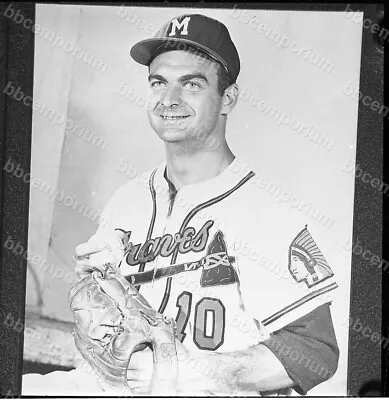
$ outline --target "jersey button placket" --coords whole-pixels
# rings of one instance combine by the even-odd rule
[[[175,199],[171,200],[169,191],[167,191],[165,197],[162,201],[164,206],[161,210],[161,219],[163,219],[162,226],[163,226],[162,230],[161,239],[166,233],[171,234],[174,241],[174,233],[170,228],[172,221],[174,226],[174,220],[172,217]],[[167,261],[170,258],[162,257],[160,253],[155,260],[155,269],[157,269],[168,265]],[[151,282],[154,284],[154,281]]]

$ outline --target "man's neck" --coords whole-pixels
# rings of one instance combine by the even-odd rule
[[[177,152],[170,146],[166,146],[166,153],[167,173],[168,177],[177,189],[178,190],[185,185],[193,184],[214,178],[220,174],[226,168],[231,164],[235,157],[226,143],[225,145],[216,151],[201,151],[188,154],[188,153]]]

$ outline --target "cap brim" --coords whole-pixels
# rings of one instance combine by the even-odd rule
[[[149,65],[154,57],[154,55],[159,48],[167,44],[171,44],[171,48],[177,50],[177,44],[183,43],[199,49],[207,54],[218,62],[222,64],[228,72],[227,63],[218,55],[213,51],[205,46],[193,41],[181,38],[163,38],[156,38],[146,39],[141,41],[137,43],[131,48],[130,53],[131,57],[137,62],[143,65]]]

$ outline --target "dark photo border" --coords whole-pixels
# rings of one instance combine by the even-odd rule
[[[34,33],[3,15],[9,3],[0,3],[0,9],[0,109],[0,160],[1,164],[0,185],[0,234],[3,245],[9,234],[27,249],[28,233],[29,184],[6,173],[3,166],[11,156],[24,172],[30,173],[32,122],[32,108],[2,92],[9,80],[27,96],[33,95]],[[23,328],[20,333],[9,329],[2,323],[10,312],[23,325],[25,316],[26,260],[1,245],[0,253],[0,397],[20,397],[23,366]],[[388,395],[387,373],[389,340],[378,343],[366,339],[350,322],[347,384],[348,396],[374,396],[382,390],[382,395]],[[374,332],[382,332],[382,339],[389,338],[388,319],[382,311],[382,306],[389,303],[382,295],[389,270],[372,266],[357,251],[353,251],[352,260],[350,317],[353,322],[358,318]],[[377,255],[382,254],[383,202],[387,203],[389,194],[372,188],[356,176],[355,187],[353,231],[353,246],[357,243]],[[383,176],[383,116],[359,100],[356,165],[382,182]],[[363,28],[360,86],[360,92],[383,104],[383,57],[384,42],[389,39],[379,35],[386,25],[381,25],[380,31],[374,33],[372,29]],[[368,18],[375,23],[383,24],[383,4],[363,4],[263,3],[253,4],[249,3],[236,6],[242,9],[302,10],[311,11],[364,11],[364,19]],[[148,6],[184,7],[233,8],[235,3],[163,3],[109,3],[109,5]],[[14,3],[25,17],[35,21],[35,3]],[[102,3],[83,3],[98,5]]]

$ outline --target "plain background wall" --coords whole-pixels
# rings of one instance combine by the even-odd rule
[[[36,23],[49,29],[89,55],[89,59],[81,58],[80,53],[73,55],[65,45],[54,45],[55,39],[36,34],[34,100],[50,106],[66,123],[34,111],[32,173],[65,194],[71,200],[53,201],[41,187],[31,187],[29,249],[30,254],[39,254],[58,271],[35,265],[43,287],[43,315],[62,320],[73,320],[67,305],[67,294],[71,284],[62,279],[65,273],[72,274],[74,246],[90,238],[96,228],[96,218],[116,188],[135,175],[122,172],[126,163],[138,173],[150,169],[164,159],[163,145],[149,126],[144,103],[147,93],[147,68],[135,63],[129,56],[130,47],[139,40],[147,38],[167,20],[187,12],[185,8],[133,8],[85,6],[57,6],[39,4],[37,8]],[[309,395],[346,395],[347,353],[351,252],[348,242],[352,236],[354,181],[353,174],[345,172],[346,164],[355,165],[357,121],[357,102],[343,92],[350,85],[358,91],[362,28],[342,13],[320,12],[246,11],[248,15],[288,38],[302,48],[310,48],[333,66],[330,73],[291,51],[289,47],[282,48],[277,41],[252,29],[235,17],[231,10],[191,9],[191,13],[199,12],[225,23],[240,54],[241,72],[238,81],[239,86],[300,123],[309,126],[333,143],[330,149],[324,148],[288,125],[281,125],[275,117],[262,111],[243,99],[228,118],[227,137],[235,154],[250,160],[260,176],[306,203],[312,203],[316,209],[333,221],[330,227],[307,217],[313,229],[312,233],[336,274],[339,285],[332,308],[335,327],[341,352],[338,371],[332,380],[311,391]],[[28,281],[27,302],[34,302],[34,284]],[[151,26],[139,29],[141,19]]]
[[[34,102],[31,165],[31,175],[46,183],[47,187],[55,189],[57,186],[65,135],[65,124],[52,123],[56,120],[56,115],[66,115],[67,111],[74,59],[60,49],[53,49],[49,42],[36,34],[35,47],[34,88]],[[29,266],[35,270],[35,274],[37,281],[33,283],[40,286],[44,284],[45,270],[41,265],[41,260],[46,260],[53,219],[54,204],[46,189],[40,190],[40,185],[35,187],[31,184],[30,193],[29,231],[28,249],[30,257]],[[80,11],[76,8],[68,8],[65,13],[61,8],[51,8],[37,10],[37,19],[45,20],[42,24],[48,31],[53,32],[71,42],[76,41]],[[31,305],[39,301],[34,292],[27,290],[27,303]],[[28,269],[28,282],[33,281]]]

